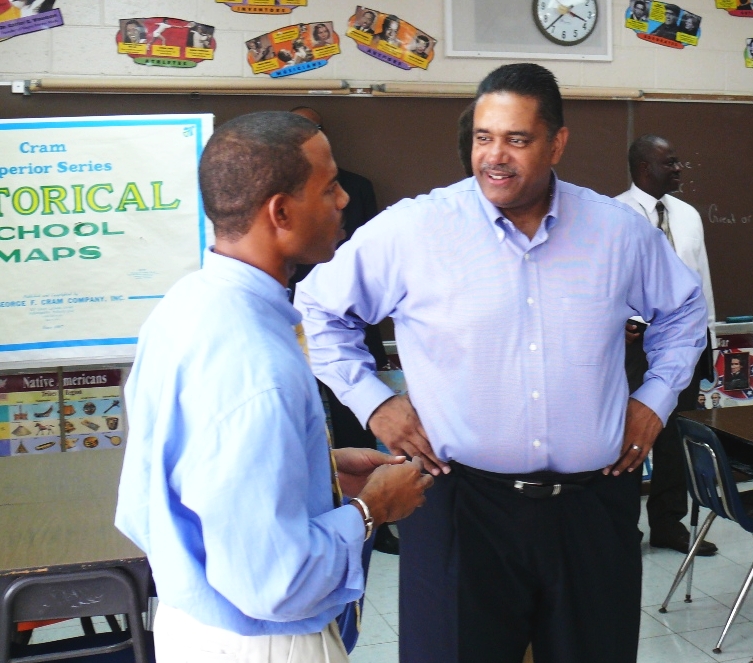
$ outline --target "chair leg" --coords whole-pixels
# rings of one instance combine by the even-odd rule
[[[122,632],[122,629],[115,615],[105,615],[105,618],[112,632],[116,633],[117,632]]]
[[[697,501],[693,500],[691,514],[691,524],[689,544],[690,544],[691,549],[697,539],[698,523],[700,510],[700,506]],[[691,603],[692,599],[691,595],[692,591],[692,584],[694,568],[694,562],[691,564],[687,574],[687,584],[685,600],[686,603]]]
[[[722,652],[721,645],[726,636],[728,631],[742,606],[753,583],[753,566],[752,566],[738,595],[719,639],[713,652],[718,654]]]
[[[91,617],[81,617],[80,622],[85,636],[93,636],[96,634]]]
[[[660,613],[667,613],[667,606],[670,601],[672,596],[679,585],[690,567],[691,568],[698,550],[717,515],[712,510],[707,517],[702,526],[698,536],[681,565],[670,589],[668,594],[659,610]],[[685,602],[690,602],[690,590],[688,590],[688,595]]]

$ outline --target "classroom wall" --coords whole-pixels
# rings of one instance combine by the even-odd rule
[[[347,19],[354,11],[357,0],[309,0],[309,6],[298,8],[287,16],[239,15],[213,0],[58,0],[57,6],[62,10],[66,26],[0,41],[0,81],[61,76],[110,76],[267,78],[265,74],[255,77],[245,59],[247,39],[292,23],[333,20],[342,41],[342,54],[333,57],[328,65],[316,71],[299,74],[295,78],[345,79],[354,85],[396,81],[407,82],[476,82],[501,61],[490,59],[444,57],[444,2],[440,0],[376,0],[367,4],[377,10],[394,13],[440,40],[435,58],[427,71],[416,69],[406,72],[358,52],[353,40],[344,36]],[[677,50],[644,42],[623,25],[628,0],[615,0],[612,4],[614,58],[612,62],[541,61],[555,72],[562,85],[638,88],[647,91],[753,93],[753,69],[745,69],[742,53],[746,37],[753,37],[753,18],[734,18],[714,6],[713,0],[680,0],[679,6],[703,17],[700,45]],[[218,45],[214,60],[186,70],[137,65],[127,56],[116,53],[115,38],[119,18],[155,16],[183,18],[215,26]],[[531,11],[528,0],[499,0],[500,11]]]

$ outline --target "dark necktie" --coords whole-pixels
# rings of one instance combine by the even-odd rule
[[[675,247],[673,239],[668,220],[668,216],[665,205],[660,201],[658,201],[655,208],[658,215],[659,228],[665,235],[672,248],[675,249]]]

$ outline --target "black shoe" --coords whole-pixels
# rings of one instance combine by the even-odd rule
[[[397,555],[399,554],[399,539],[393,535],[389,528],[389,526],[385,523],[378,528],[375,536],[374,549],[380,552],[388,554]]]
[[[667,548],[672,549],[684,554],[688,553],[689,549],[690,535],[688,531],[680,531],[672,534],[659,534],[651,533],[650,542],[650,546],[658,548]],[[711,542],[704,540],[700,545],[697,552],[697,556],[713,556],[718,550],[717,546]]]

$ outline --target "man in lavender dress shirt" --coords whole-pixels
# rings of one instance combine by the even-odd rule
[[[426,506],[401,525],[400,632],[401,663],[520,663],[530,641],[536,663],[635,662],[640,616],[639,489],[630,473],[640,467],[704,348],[706,309],[698,278],[680,262],[662,234],[624,204],[559,180],[553,171],[567,144],[560,93],[552,73],[536,64],[512,64],[495,69],[481,84],[475,102],[471,161],[474,177],[390,207],[353,235],[329,264],[318,267],[299,285],[296,299],[310,343],[314,371],[393,452],[421,457],[437,479]],[[410,396],[396,396],[378,380],[362,341],[362,328],[391,316]],[[645,313],[653,320],[645,338],[651,363],[643,384],[629,399],[625,375],[613,368],[624,364],[624,318]]]

